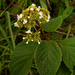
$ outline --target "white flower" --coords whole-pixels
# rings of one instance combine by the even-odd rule
[[[17,19],[20,20],[18,19],[22,18],[23,15],[22,14],[18,15],[17,13]]]
[[[33,2],[31,6],[36,6]]]
[[[30,16],[27,17],[30,18]]]
[[[40,8],[40,6],[37,7]]]
[[[47,18],[50,19],[50,15],[49,14]]]
[[[23,22],[23,24],[26,24],[27,22],[28,21],[24,19]]]
[[[28,44],[28,41],[25,43]]]
[[[39,44],[40,44],[39,40],[38,43]]]
[[[37,6],[39,7],[35,10],[40,11],[40,6]]]
[[[42,17],[43,14],[40,10],[39,15],[41,15]]]
[[[44,17],[42,15],[38,17],[40,18],[40,19]]]
[[[45,20],[48,22],[49,22],[49,19]]]
[[[26,37],[23,37],[23,39],[26,39]]]
[[[20,18],[22,18],[22,16],[24,15],[20,14]]]
[[[24,33],[33,33],[29,30]]]
[[[30,8],[30,11],[33,11],[33,8]]]
[[[18,27],[18,25],[16,21],[14,24],[15,27]]]

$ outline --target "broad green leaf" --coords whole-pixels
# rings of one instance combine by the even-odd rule
[[[71,73],[67,67],[66,67],[64,63],[62,63],[59,69],[59,70],[58,74],[59,73],[58,75],[71,75]]]
[[[59,10],[58,16],[61,16],[64,10],[64,8],[65,7],[61,6],[60,5]]]
[[[48,9],[46,4],[45,4],[43,0],[40,0],[40,5],[41,3],[42,8]]]
[[[26,43],[26,40],[24,40],[18,45],[17,45],[15,49],[11,55],[11,60],[10,61],[9,68],[11,75],[28,75],[29,70],[31,66],[32,60],[34,56],[34,53],[38,45],[36,44],[38,43],[33,43],[29,42],[28,46]]]
[[[70,70],[71,71],[73,71],[73,66],[75,66],[75,37],[73,37],[62,41],[61,44],[61,48],[63,56],[63,60],[66,65]]]
[[[65,9],[62,15],[62,20],[63,20],[69,16],[72,12],[74,9],[74,7],[70,6],[70,7]]]
[[[38,70],[38,71],[40,74],[41,75],[55,75],[60,65],[60,63],[62,59],[61,49],[60,48],[56,42],[52,41],[46,42],[48,41],[45,41],[41,42],[41,43],[37,49],[35,55],[35,60],[36,66]]]
[[[48,32],[49,31],[53,32],[54,31],[61,26],[62,22],[62,17],[60,16],[58,17],[57,17],[53,19],[48,22],[44,23],[41,24],[43,25],[41,25],[43,29],[44,30]]]

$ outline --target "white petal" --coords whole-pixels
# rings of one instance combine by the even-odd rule
[[[40,44],[40,42],[37,43]]]
[[[24,33],[33,33],[29,30]]]
[[[39,16],[40,19],[44,17],[43,16]]]
[[[39,15],[43,15],[43,14],[40,10]]]
[[[23,39],[26,39],[26,37],[23,37]]]
[[[27,17],[30,18],[30,16]]]
[[[23,24],[26,24],[27,22],[27,20],[25,18],[23,21]]]
[[[37,6],[39,7],[35,10],[40,11],[40,6]]]
[[[20,17],[17,13],[17,18],[19,21]]]
[[[28,44],[28,41],[25,43]]]
[[[48,22],[49,22],[49,19],[45,20]]]
[[[22,16],[24,15],[20,14],[20,18],[22,18]]]
[[[30,11],[33,11],[33,8],[30,8]]]
[[[38,8],[35,10],[40,11],[40,9]]]
[[[15,27],[18,27],[18,25],[16,21],[14,24]]]
[[[40,8],[40,6],[37,7]]]
[[[34,3],[30,6],[36,6]]]
[[[17,13],[17,19],[20,20],[18,19],[22,18],[23,15],[22,14],[18,15]]]
[[[48,15],[48,19],[50,19],[50,15]]]

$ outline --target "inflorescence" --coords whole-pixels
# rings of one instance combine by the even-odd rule
[[[39,23],[39,24],[47,22],[49,22],[50,18],[50,14],[49,16],[50,12],[46,9],[40,7],[39,5],[37,8],[35,4],[32,4],[32,5],[27,8],[28,9],[23,10],[21,14],[19,15],[17,15],[17,22],[14,23],[14,26],[17,27],[24,27],[28,29],[29,30],[24,33],[27,33],[26,37],[23,37],[23,39],[27,39],[26,45],[27,44],[28,44],[29,41],[34,41],[38,42],[39,45],[41,40],[40,37],[40,31],[36,31],[35,33],[31,31],[31,28],[36,26],[37,24],[36,23],[36,19]]]

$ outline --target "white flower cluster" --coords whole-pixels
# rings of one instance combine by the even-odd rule
[[[22,11],[22,14],[19,15],[17,14],[17,22],[14,23],[14,25],[15,27],[23,27],[23,26],[26,27],[27,29],[30,29],[24,33],[27,33],[28,36],[25,37],[23,37],[23,39],[26,39],[27,37],[28,41],[25,43],[28,44],[29,41],[33,41],[34,40],[34,41],[37,41],[39,45],[40,44],[40,33],[39,32],[35,32],[35,33],[31,32],[31,27],[34,27],[36,23],[36,22],[34,22],[36,18],[37,18],[37,20],[39,23],[45,23],[45,22],[49,22],[50,19],[50,15],[49,15],[50,14],[49,11],[43,8],[41,8],[40,6],[36,7],[36,5],[34,3],[25,10]],[[31,37],[33,35],[35,36],[34,39]],[[32,19],[30,20],[30,19]],[[35,33],[37,33],[35,34]],[[37,17],[38,17],[38,18]],[[37,37],[38,36],[38,37]]]
[[[26,34],[32,34],[31,29],[31,27],[29,30],[24,33],[28,33]],[[26,39],[28,37],[23,37],[23,39]],[[26,43],[27,45],[29,41],[27,41]],[[40,41],[38,41],[38,44],[40,44]],[[33,42],[33,39],[32,40]]]

